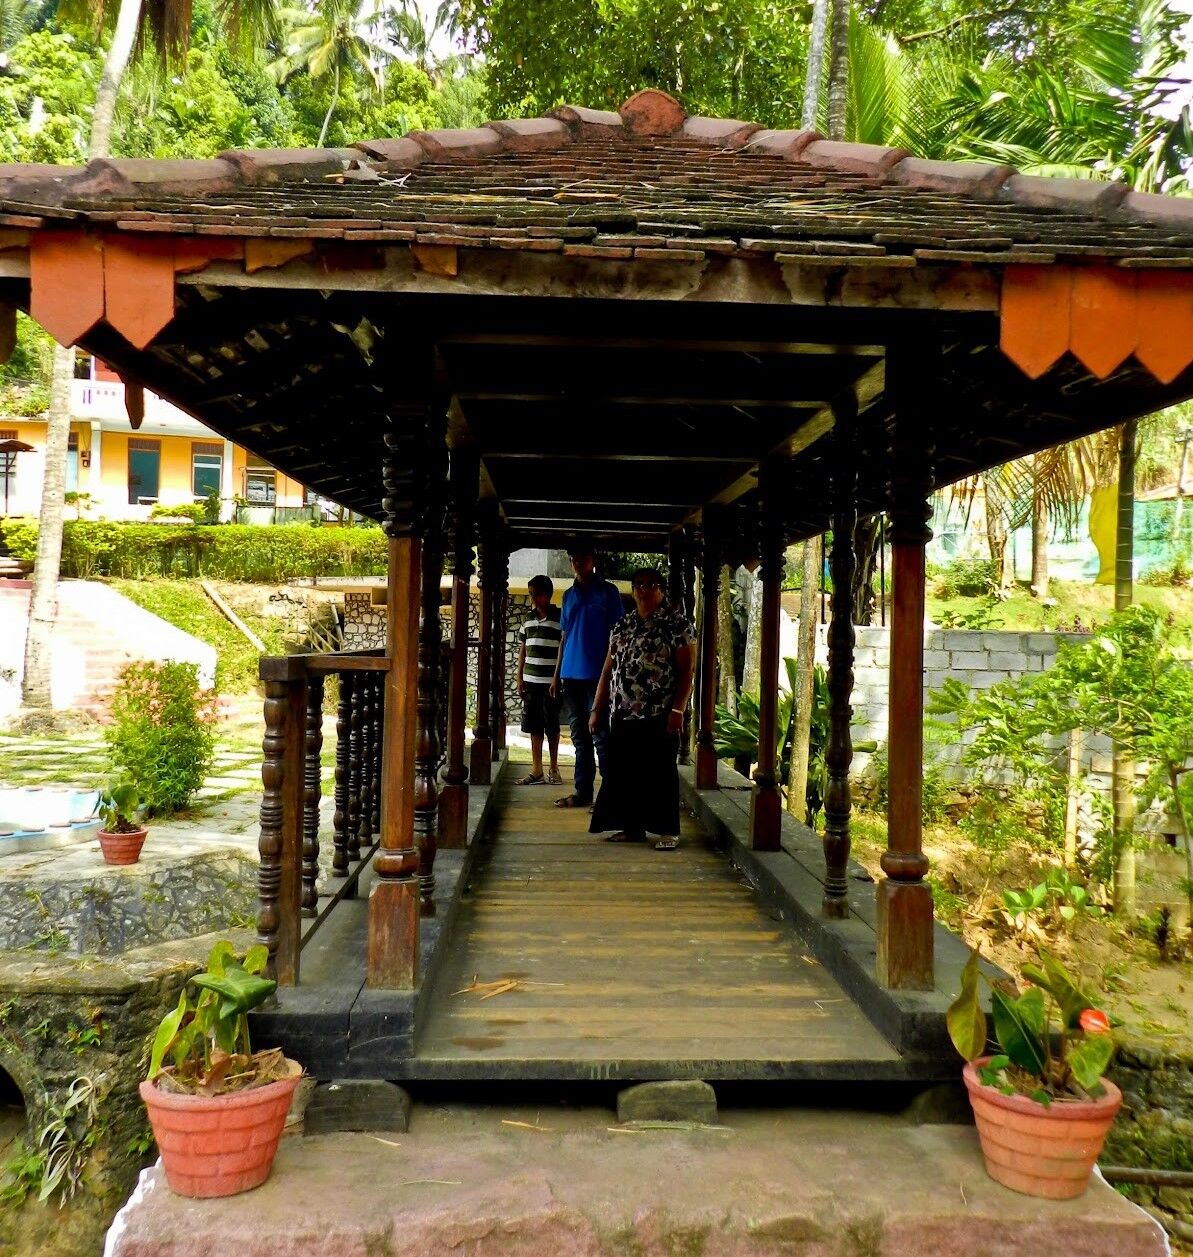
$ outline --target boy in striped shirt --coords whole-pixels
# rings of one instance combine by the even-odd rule
[[[561,640],[560,610],[552,605],[553,583],[547,576],[537,575],[528,582],[534,613],[521,627],[517,675],[518,692],[523,704],[522,731],[530,735],[532,755],[531,772],[518,781],[517,785],[560,784],[562,780],[558,768],[558,750],[560,731],[560,700],[552,691]],[[542,751],[545,736],[549,745],[550,771],[544,776]]]

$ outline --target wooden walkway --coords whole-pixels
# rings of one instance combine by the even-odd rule
[[[421,1077],[673,1077],[691,1073],[710,1078],[815,1077],[877,1077],[898,1071],[899,1055],[783,922],[768,917],[752,890],[689,817],[679,851],[660,853],[648,845],[613,845],[587,833],[588,813],[553,809],[560,788],[502,785],[489,847],[480,859],[417,1040],[415,1066]],[[517,983],[485,999],[483,990],[466,990],[476,984]]]

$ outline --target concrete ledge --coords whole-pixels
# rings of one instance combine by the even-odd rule
[[[198,1204],[170,1194],[159,1169],[147,1170],[133,1199],[119,1214],[108,1237],[107,1257],[189,1257],[193,1254],[234,1252],[247,1257],[334,1257],[338,1254],[474,1255],[542,1254],[739,1257],[793,1254],[974,1257],[1027,1252],[1039,1257],[1162,1257],[1168,1247],[1157,1224],[1098,1179],[1077,1201],[1048,1202],[1013,1193],[987,1178],[973,1129],[950,1126],[911,1126],[895,1117],[867,1112],[781,1110],[721,1112],[721,1126],[706,1129],[617,1131],[609,1110],[415,1106],[410,1134],[385,1144],[365,1135],[332,1135],[284,1141],[270,1179],[256,1192]]]
[[[781,852],[755,852],[749,845],[749,782],[723,766],[719,769],[719,790],[696,791],[692,769],[680,766],[681,788],[688,804],[773,909],[793,926],[815,955],[876,1026],[901,1053],[920,1062],[919,1076],[954,1079],[957,1057],[947,1035],[944,1012],[960,988],[960,974],[969,952],[963,943],[940,925],[935,926],[936,988],[931,992],[893,992],[879,985],[875,976],[876,950],[874,881],[866,870],[851,860],[849,867],[849,917],[832,921],[821,916],[824,870],[821,840],[814,832],[785,813],[782,818]]]

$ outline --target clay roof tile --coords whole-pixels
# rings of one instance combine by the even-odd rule
[[[1094,179],[1068,178],[1014,174],[1003,185],[1003,193],[1019,204],[1032,207],[1065,210],[1083,214],[1102,213],[1114,208],[1123,200],[1130,190],[1127,185]]]
[[[504,151],[523,152],[558,149],[571,142],[571,134],[566,124],[558,118],[538,118],[490,121],[486,125],[501,137]]]
[[[645,136],[661,136],[670,135],[681,129],[687,117],[685,110],[675,98],[660,90],[648,89],[634,94],[623,103],[619,112],[624,125],[635,134]]]
[[[804,147],[798,156],[801,161],[815,167],[864,174],[884,175],[910,154],[905,149],[868,144],[816,139]]]
[[[730,119],[721,119],[699,116],[687,118],[682,127],[682,133],[685,138],[729,149],[741,148],[750,138],[763,129],[761,124]]]
[[[769,153],[786,157],[790,160],[797,160],[809,145],[822,139],[819,133],[814,130],[784,130],[762,129],[750,136],[743,147],[743,151]]]
[[[349,148],[274,148],[224,151],[218,156],[233,165],[244,182],[251,184],[271,184],[294,180],[317,180],[329,174],[340,173],[352,163],[359,160],[359,151]]]
[[[419,145],[430,159],[437,161],[485,156],[498,152],[502,148],[500,135],[493,129],[486,127],[446,129],[410,133],[409,138]]]
[[[896,183],[925,190],[983,197],[993,195],[1015,172],[1014,167],[978,162],[938,160],[907,157],[890,168],[889,177]]]

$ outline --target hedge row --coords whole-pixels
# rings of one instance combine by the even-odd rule
[[[191,526],[97,521],[67,521],[64,526],[62,575],[73,579],[112,576],[131,578],[173,577],[273,583],[304,576],[368,576],[385,574],[387,552],[385,535],[376,527],[337,527],[238,525]],[[0,534],[12,557],[33,561],[36,553],[38,525],[31,519],[0,519]]]

